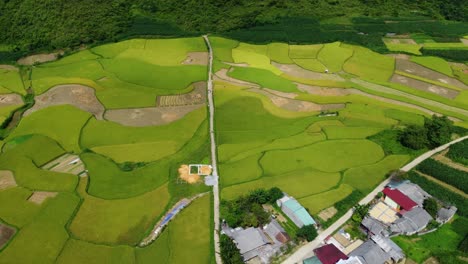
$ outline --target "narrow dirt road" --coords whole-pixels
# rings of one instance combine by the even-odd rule
[[[353,212],[351,208],[339,219],[335,223],[325,230],[320,233],[315,240],[308,243],[303,246],[292,255],[285,260],[282,264],[289,264],[302,263],[302,260],[313,255],[313,249],[317,248],[323,241],[325,239],[336,231],[340,227],[344,224],[351,218]],[[461,141],[468,138],[468,136],[464,136],[423,154],[400,169],[402,171],[406,172],[414,168],[420,163],[426,159],[437,153],[446,149],[451,145]],[[368,204],[391,180],[387,179],[379,184],[375,189],[359,202],[359,204]]]
[[[213,71],[212,67],[213,63],[213,53],[211,45],[208,36],[204,35],[203,37],[208,47],[209,51],[209,67],[207,87],[208,91],[207,98],[208,96],[209,118],[210,139],[211,145],[211,154],[212,170],[212,174],[215,178],[216,182],[213,187],[214,203],[214,235],[215,257],[217,264],[222,264],[222,261],[220,253],[219,234],[219,229],[220,225],[219,220],[219,185],[217,169],[216,143],[215,139],[214,126],[214,115],[215,107],[214,109],[213,88]]]

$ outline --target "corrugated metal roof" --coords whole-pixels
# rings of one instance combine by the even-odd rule
[[[384,188],[383,193],[390,198],[395,202],[400,205],[403,210],[409,211],[416,206],[417,206],[417,203],[412,200],[407,196],[401,192],[397,189]]]
[[[300,205],[298,201],[294,199],[290,199],[282,204],[294,212],[295,215],[301,220],[304,225],[312,225],[316,224],[315,220],[312,218],[305,208]]]

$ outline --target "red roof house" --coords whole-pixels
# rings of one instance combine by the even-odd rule
[[[327,245],[314,249],[314,252],[316,256],[320,261],[321,263],[326,264],[334,264],[340,260],[345,260],[349,258],[334,245],[332,244],[327,244]]]
[[[386,187],[383,191],[384,197],[385,202],[390,206],[399,211],[401,210],[404,211],[409,211],[413,209],[413,208],[417,206],[417,203],[412,200],[407,196],[401,192],[397,189],[394,189]]]

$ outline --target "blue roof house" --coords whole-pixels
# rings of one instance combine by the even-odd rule
[[[280,206],[282,211],[300,228],[306,225],[316,225],[315,221],[310,215],[304,207],[295,199],[289,196],[285,195],[285,196],[277,201],[277,204]]]

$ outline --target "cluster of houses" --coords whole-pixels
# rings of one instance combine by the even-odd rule
[[[383,264],[398,263],[404,259],[405,255],[402,249],[390,239],[390,237],[400,235],[411,235],[425,232],[429,223],[434,220],[441,224],[445,223],[453,217],[457,209],[453,206],[439,209],[435,220],[423,207],[424,200],[432,197],[417,185],[408,181],[401,182],[390,182],[382,191],[382,197],[376,200],[370,209],[368,215],[361,221],[361,231],[366,233],[368,238],[365,242],[359,239],[354,240],[345,232],[342,229],[333,236],[326,239],[325,245],[314,250],[314,256],[303,261],[303,264]]]
[[[223,223],[222,229],[222,233],[230,237],[234,242],[239,250],[244,262],[252,264],[255,263],[270,263],[271,258],[280,254],[290,240],[290,237],[278,221],[282,221],[278,219],[272,218],[270,222],[264,226],[255,228],[255,227],[244,228],[240,227],[234,228],[229,227],[227,224]],[[297,200],[285,194],[281,199],[277,200],[277,205],[286,216],[299,228],[308,225],[312,225],[316,226],[316,222],[302,205]]]

